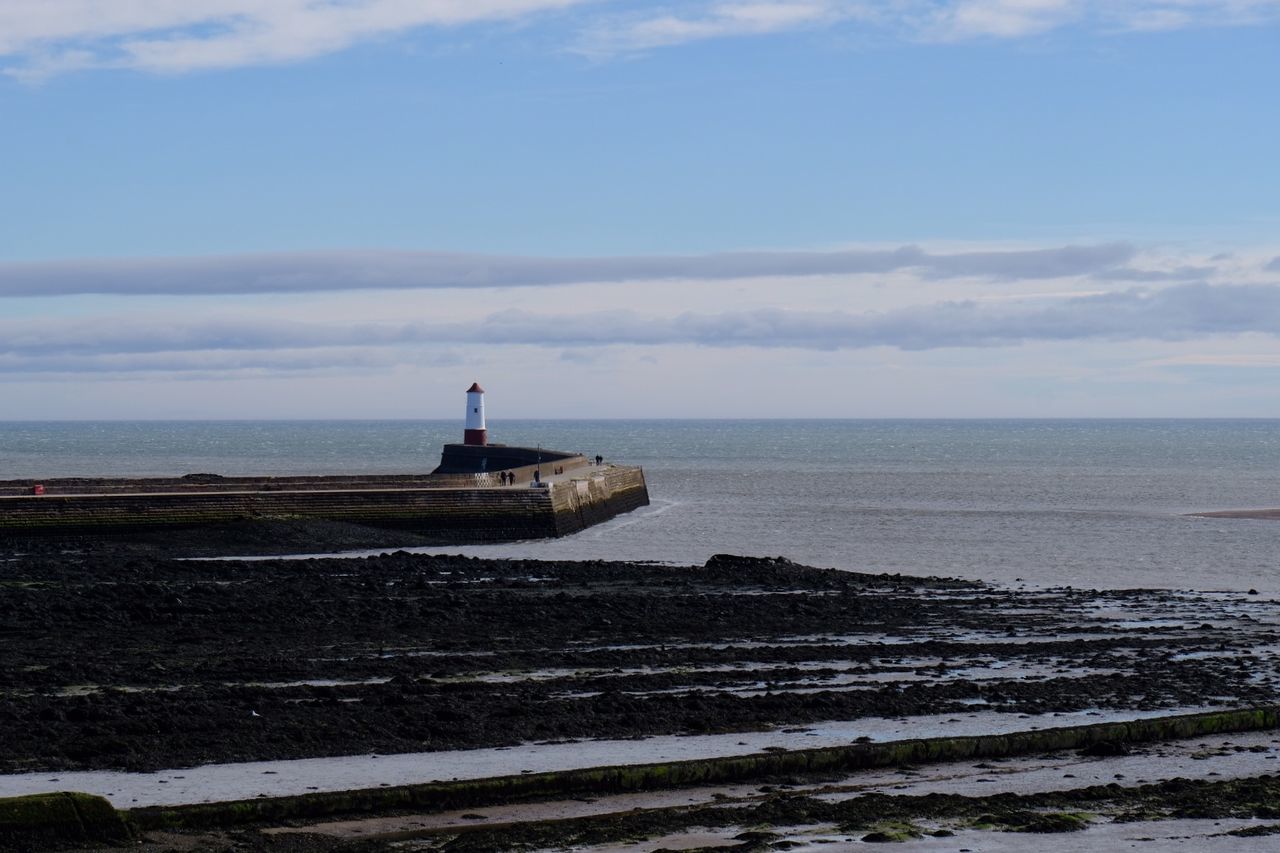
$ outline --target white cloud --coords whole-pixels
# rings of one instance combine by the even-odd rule
[[[501,21],[578,5],[588,0],[147,0],[141,3],[130,0],[8,0],[0,5],[0,55],[15,58],[9,73],[31,77],[79,68],[116,67],[168,73],[295,61],[341,50],[360,42],[425,27],[450,27],[486,21]]]
[[[981,277],[1004,279],[1044,279],[1093,274],[1138,281],[1147,276],[1180,281],[1212,271],[1211,267],[1184,267],[1197,275],[1134,270],[1127,267],[1137,250],[1124,243],[1043,248],[933,252],[912,245],[883,249],[853,249],[841,251],[744,252],[681,256],[559,257],[525,257],[436,252],[384,251],[340,251],[183,258],[110,259],[0,264],[0,297],[52,296],[97,293],[118,295],[295,293],[363,290],[464,289],[668,280],[683,278],[711,281],[778,276],[793,277],[872,274],[911,269],[930,279]]]
[[[197,349],[184,351],[80,353],[66,351],[34,354],[0,353],[0,373],[12,376],[77,376],[87,374],[196,374],[202,376],[224,376],[249,373],[293,374],[337,370],[347,373],[369,370],[383,370],[402,365],[452,366],[461,363],[460,357],[451,350],[436,351],[419,348],[376,348],[346,347],[339,349],[320,347],[309,349]]]
[[[1280,19],[1280,0],[1124,0],[1113,5],[1094,0],[1093,4],[1099,19],[1119,29],[1138,31],[1169,30],[1196,27],[1243,26],[1273,24]]]
[[[1069,25],[1076,25],[1099,32],[1172,30],[1194,27],[1246,26],[1273,23],[1280,19],[1280,0],[950,0],[936,4],[932,19],[924,25],[924,34],[957,40],[977,37],[1018,38],[1036,35]]]
[[[1272,23],[1280,18],[1280,0],[790,0],[754,3],[705,3],[676,12],[661,11],[648,14],[604,16],[587,29],[579,45],[580,52],[596,55],[625,54],[708,39],[751,36],[850,24],[918,39],[951,41],[978,38],[1013,39],[1034,36],[1074,24],[1098,32],[1167,30],[1193,27],[1254,25]]]
[[[587,31],[578,48],[582,52],[593,55],[627,53],[716,38],[764,35],[834,23],[854,16],[862,5],[820,0],[763,0],[759,2],[719,2],[693,12],[646,14],[604,21]]]
[[[125,68],[166,74],[298,61],[340,51],[357,44],[426,28],[451,28],[469,24],[498,23],[571,9],[576,13],[565,21],[564,44],[579,52],[599,56],[626,54],[712,39],[763,36],[809,29],[853,26],[904,37],[930,39],[1023,38],[1072,24],[1098,32],[1166,30],[1191,27],[1261,25],[1280,20],[1280,0],[710,0],[637,12],[623,11],[618,0],[4,0],[0,5],[0,67],[13,76],[35,79],[79,69]]]
[[[943,34],[956,38],[979,36],[991,36],[1009,38],[1036,34],[1055,28],[1076,18],[1083,13],[1083,3],[1078,0],[960,0],[939,12],[938,26]]]
[[[152,369],[158,363],[211,365],[210,358],[230,369],[243,359],[264,360],[272,351],[295,369],[345,365],[365,363],[378,350],[483,344],[485,348],[523,346],[590,351],[613,346],[790,349],[828,351],[888,347],[906,350],[1004,347],[1030,342],[1079,341],[1183,341],[1250,334],[1280,339],[1280,286],[1183,284],[1158,289],[1136,288],[1100,294],[1010,302],[944,301],[879,311],[820,311],[782,307],[665,314],[629,309],[558,314],[508,308],[473,320],[299,321],[247,313],[213,318],[145,315],[0,321],[0,372],[67,369],[78,364],[84,370]],[[149,355],[153,357],[121,361],[119,355]]]
[[[339,252],[0,265],[0,376],[7,384],[28,377],[180,376],[337,375],[444,363],[484,353],[511,368],[531,352],[554,353],[562,365],[614,364],[620,372],[634,371],[642,352],[664,357],[677,350],[755,352],[949,351],[962,354],[1029,345],[1150,341],[1184,342],[1195,353],[1211,340],[1270,340],[1262,355],[1280,351],[1280,265],[1271,246],[1226,257],[1180,248],[1113,244],[1037,247],[952,244],[945,251],[914,246],[680,256],[531,258],[423,252]]]
[[[1236,353],[1226,354],[1202,354],[1198,353],[1143,360],[1140,365],[1146,367],[1200,367],[1280,369],[1280,354],[1273,353],[1267,354]]]
[[[785,415],[797,373],[849,391],[834,415],[1046,414],[1049,397],[1057,414],[1185,414],[1216,403],[1223,384],[1248,385],[1266,402],[1270,364],[1280,363],[1280,267],[1274,245],[1253,246],[1226,256],[1182,245],[1000,246],[954,243],[944,247],[863,247],[831,252],[785,252],[627,258],[522,258],[426,253],[340,253],[46,264],[0,266],[0,379],[10,410],[37,409],[51,416],[125,416],[106,389],[117,389],[148,416],[238,415],[335,416],[351,411],[351,394],[379,416],[414,416],[427,388],[491,375],[518,389],[551,372],[585,383],[607,376],[611,414]],[[734,387],[747,375],[770,393],[708,409],[705,401],[664,397],[659,406],[648,393],[674,372]],[[510,404],[526,414],[541,412],[533,395]],[[1258,402],[1227,412],[1274,414]],[[174,408],[185,393],[195,409]]]

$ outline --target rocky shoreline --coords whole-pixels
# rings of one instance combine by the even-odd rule
[[[497,747],[537,742],[795,729],[801,747],[805,727],[827,721],[995,713],[1026,714],[1028,728],[1052,727],[1057,713],[1257,706],[1274,702],[1279,678],[1280,611],[1258,597],[1145,590],[1006,589],[955,579],[868,574],[809,568],[781,559],[721,555],[693,568],[629,563],[490,560],[394,553],[366,558],[190,561],[184,557],[253,548],[253,535],[220,530],[168,541],[18,541],[0,547],[0,708],[0,771],[157,770],[213,763]],[[310,552],[372,546],[378,535],[339,526],[296,525],[273,542],[276,550]],[[512,849],[541,849],[518,833],[507,839]]]

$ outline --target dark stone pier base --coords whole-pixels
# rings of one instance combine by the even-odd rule
[[[540,473],[545,485],[531,486],[536,464],[510,469],[515,484],[505,486],[497,473],[409,475],[354,477],[227,478],[205,475],[166,479],[70,479],[42,481],[43,494],[34,494],[34,481],[0,481],[0,536],[102,534],[263,520],[321,519],[424,534],[437,541],[457,543],[565,536],[650,503],[643,472],[639,467],[589,465],[583,457],[560,454],[558,460],[543,459]]]

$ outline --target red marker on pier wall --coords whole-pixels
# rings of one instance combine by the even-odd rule
[[[464,433],[464,445],[481,446],[487,445],[487,430],[485,425],[484,402],[484,391],[476,382],[467,390],[467,409]]]

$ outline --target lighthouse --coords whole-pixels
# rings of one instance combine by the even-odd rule
[[[483,446],[487,445],[487,432],[485,424],[484,401],[484,391],[478,383],[473,383],[467,392],[467,407],[464,431],[464,445]]]

